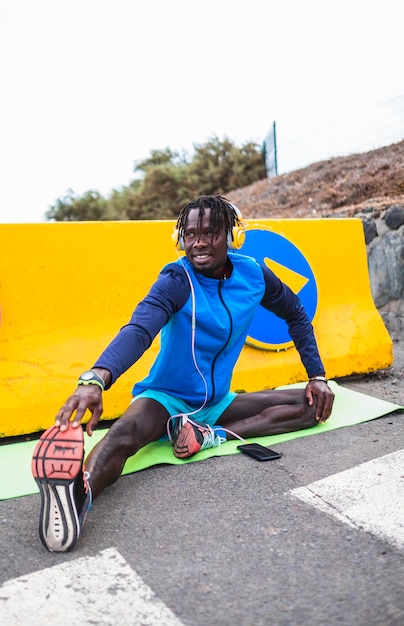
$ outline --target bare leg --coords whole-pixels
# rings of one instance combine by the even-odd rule
[[[239,394],[218,420],[218,424],[243,437],[255,437],[296,431],[317,425],[314,405],[310,407],[305,397],[305,389],[294,389],[292,390],[273,390],[258,392]],[[234,439],[232,435],[228,433],[228,439]]]
[[[166,433],[166,426],[169,415],[165,408],[157,401],[147,398],[142,398],[130,405],[121,418],[116,421],[102,440],[92,449],[85,462],[85,467],[90,475],[90,482],[93,498],[97,497],[105,487],[116,481],[120,475],[127,459],[147,444],[158,439]]]

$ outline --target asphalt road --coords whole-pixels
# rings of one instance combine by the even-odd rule
[[[246,626],[291,625],[403,626],[404,622],[404,545],[327,513],[297,498],[291,491],[404,449],[404,414],[400,412],[366,423],[295,440],[276,446],[283,454],[280,460],[262,464],[242,455],[220,457],[182,466],[159,466],[122,478],[100,496],[92,510],[74,552],[65,554],[49,554],[39,541],[37,531],[39,495],[0,502],[1,546],[0,614],[11,624],[140,624],[211,626],[240,624]],[[142,610],[136,614],[137,590],[131,572],[150,594]],[[121,574],[93,559],[99,555],[118,555]],[[388,525],[403,503],[390,496]],[[155,600],[168,610],[169,614],[147,615]],[[403,495],[404,468],[395,493]],[[70,582],[59,590],[56,583],[62,580],[62,570]],[[45,609],[52,600],[54,604],[53,613]]]

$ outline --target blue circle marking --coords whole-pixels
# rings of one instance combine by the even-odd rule
[[[270,230],[262,229],[252,229],[246,231],[246,238],[241,253],[253,257],[260,263],[268,267],[286,284],[296,293],[301,301],[310,320],[313,320],[317,306],[317,286],[313,272],[307,260],[300,250],[286,238]],[[247,343],[259,348],[276,350],[285,349],[293,345],[286,322],[278,317],[273,313],[260,306],[257,310],[250,327],[247,339]]]

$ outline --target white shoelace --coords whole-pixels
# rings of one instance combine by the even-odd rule
[[[208,424],[205,428],[208,429],[208,433],[204,435],[204,440],[201,446],[201,450],[208,448],[220,446],[222,442],[226,442],[226,439],[221,437],[216,433],[214,431]]]

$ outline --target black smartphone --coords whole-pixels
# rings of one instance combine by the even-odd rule
[[[246,454],[259,461],[268,461],[277,459],[281,458],[281,453],[275,451],[268,448],[257,443],[249,443],[237,446],[237,449]]]

